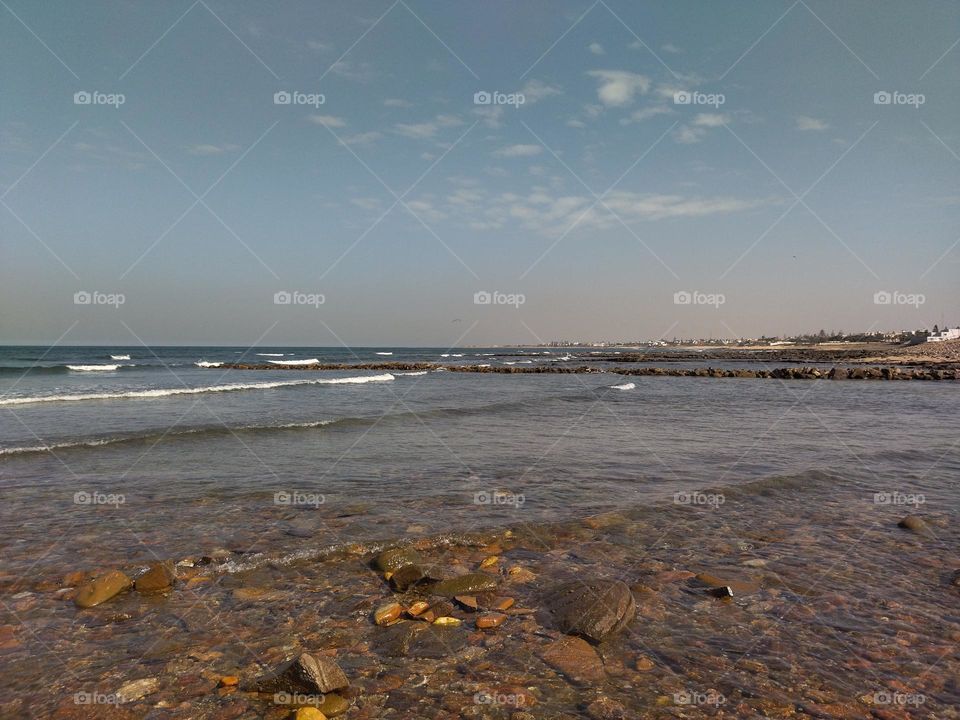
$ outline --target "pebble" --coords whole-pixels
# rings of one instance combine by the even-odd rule
[[[294,720],[327,720],[327,716],[317,708],[311,707],[301,707],[296,712],[294,716]]]
[[[75,604],[79,607],[84,608],[94,607],[115,596],[132,585],[130,578],[120,571],[111,571],[99,577],[80,586],[74,599]]]
[[[489,612],[484,612],[477,617],[476,626],[479,629],[493,629],[499,627],[507,619],[507,615],[501,613]]]
[[[379,606],[374,612],[374,620],[377,625],[386,625],[394,622],[399,618],[403,611],[403,607],[398,603],[394,602],[390,602]]]
[[[152,564],[148,570],[135,581],[134,587],[138,592],[149,593],[162,592],[169,589],[174,584],[176,576],[174,565],[172,561],[165,561]]]
[[[116,693],[118,700],[122,703],[135,701],[140,699],[159,690],[160,684],[159,679],[155,677],[150,677],[136,680],[125,683],[118,689]]]

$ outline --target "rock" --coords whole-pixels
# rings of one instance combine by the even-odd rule
[[[343,697],[337,694],[332,693],[325,696],[318,709],[323,717],[334,717],[343,714],[349,709],[350,703]]]
[[[305,653],[282,665],[271,673],[255,680],[247,689],[257,692],[271,693],[286,692],[284,693],[323,694],[346,687],[350,683],[336,662],[324,656],[315,656]]]
[[[601,681],[605,675],[602,662],[599,656],[591,645],[581,638],[577,637],[564,637],[550,644],[541,654],[541,658],[549,665],[563,674],[574,683],[587,684]]]
[[[483,612],[477,617],[476,626],[479,629],[493,629],[498,627],[507,619],[507,615],[501,613],[491,612]]]
[[[898,524],[898,527],[909,530],[916,533],[925,534],[929,534],[930,530],[925,521],[921,517],[914,515],[909,515],[900,520]]]
[[[720,598],[731,598],[734,596],[734,592],[730,586],[723,586],[719,587],[710,588],[709,592],[713,597]]]
[[[316,708],[312,707],[301,707],[296,712],[293,720],[327,720],[327,716],[323,712]]]
[[[593,720],[626,720],[628,717],[627,711],[622,704],[606,696],[601,696],[589,704],[586,708],[587,715]]]
[[[556,590],[549,599],[547,604],[559,629],[564,633],[580,635],[594,642],[600,642],[621,629],[634,617],[636,610],[635,600],[628,586],[621,581],[603,580],[588,580],[569,583]]]
[[[416,601],[410,605],[406,612],[413,617],[417,617],[430,609],[430,603],[423,601]]]
[[[239,676],[222,676],[219,681],[219,687],[231,687],[239,685]]]
[[[471,611],[476,611],[478,608],[478,601],[475,596],[467,595],[454,596],[455,601],[464,608]]]
[[[459,595],[469,595],[475,593],[495,590],[497,586],[497,581],[495,577],[487,574],[479,573],[470,573],[440,581],[430,586],[429,591],[433,594],[451,597]]]
[[[460,625],[462,621],[458,618],[450,616],[441,616],[436,618],[433,622],[434,625],[440,626],[455,627]]]
[[[132,585],[130,578],[120,571],[111,571],[99,577],[80,586],[77,591],[74,601],[78,607],[87,608],[98,605],[108,600]]]
[[[399,603],[391,602],[379,606],[374,612],[374,620],[377,625],[386,625],[395,621],[399,618],[403,611],[402,607]]]
[[[646,656],[639,656],[635,662],[635,667],[637,671],[642,672],[646,672],[651,670],[655,667],[655,663],[651,659]]]
[[[712,588],[720,589],[727,587],[740,594],[745,594],[757,591],[759,588],[759,584],[755,582],[747,580],[740,580],[720,577],[709,573],[700,573],[695,576],[696,581]]]
[[[374,559],[373,563],[376,568],[382,572],[386,572],[390,571],[394,572],[407,565],[417,565],[421,564],[421,556],[415,549],[407,547],[397,547],[385,551],[381,553]]]
[[[175,582],[176,574],[173,562],[169,560],[152,564],[148,570],[136,580],[134,585],[137,592],[149,593],[162,592],[169,589]]]
[[[950,581],[951,585],[955,586],[960,587],[960,569],[954,571]]]
[[[508,577],[510,582],[521,583],[531,582],[536,579],[536,575],[531,571],[520,566],[513,566],[508,569]]]
[[[468,640],[468,634],[456,627],[447,627],[415,622],[401,622],[387,629],[377,641],[379,650],[384,654],[394,657],[426,658],[433,659],[444,658],[457,652],[465,646]]]
[[[609,527],[626,523],[628,520],[624,515],[618,512],[612,511],[587,517],[582,521],[586,526],[592,529],[604,529]]]
[[[408,591],[412,587],[424,579],[425,575],[422,569],[417,565],[409,564],[397,569],[389,578],[389,584],[394,591],[403,593]]]
[[[132,702],[140,699],[159,690],[160,683],[158,678],[152,677],[135,680],[125,683],[117,690],[116,695],[119,702],[123,703]]]
[[[493,555],[485,558],[479,565],[480,568],[483,569],[491,567],[495,565],[500,561],[500,557]]]

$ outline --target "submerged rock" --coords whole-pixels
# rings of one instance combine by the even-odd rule
[[[160,683],[158,678],[153,677],[135,680],[125,683],[117,690],[116,695],[119,702],[123,703],[136,701],[159,690]]]
[[[130,578],[120,571],[111,571],[92,580],[80,586],[77,590],[74,601],[77,606],[83,608],[93,607],[102,603],[129,588],[132,584]]]
[[[497,580],[495,576],[482,573],[470,573],[437,582],[429,587],[429,591],[433,594],[451,597],[495,590],[497,586]]]
[[[147,593],[162,592],[170,588],[174,584],[176,576],[174,565],[172,561],[156,562],[142,575],[136,580],[134,586],[137,591]]]
[[[290,693],[323,694],[349,686],[349,681],[337,663],[323,656],[315,656],[305,653],[282,665],[271,673],[257,679],[246,689],[258,692],[273,693],[283,692]]]
[[[900,520],[898,524],[898,527],[909,530],[916,533],[925,534],[930,534],[930,530],[927,524],[921,517],[914,515],[909,515]]]
[[[629,587],[621,581],[605,580],[572,581],[553,592],[547,603],[558,628],[564,633],[582,636],[594,642],[599,642],[622,629],[634,617],[636,610],[635,600]]]
[[[394,622],[399,618],[403,611],[403,607],[398,603],[394,602],[390,602],[379,606],[374,612],[374,622],[378,625],[386,625]]]
[[[421,568],[417,565],[409,564],[404,566],[393,572],[389,579],[389,584],[394,591],[403,593],[407,591],[425,578],[425,574]]]
[[[395,572],[401,568],[408,565],[419,565],[422,560],[420,555],[415,549],[407,547],[392,548],[381,553],[374,559],[373,563],[376,568],[382,572]]]
[[[573,682],[582,684],[598,682],[604,678],[605,674],[602,661],[597,653],[591,645],[581,638],[577,637],[564,637],[550,644],[541,654],[541,658],[549,665],[563,674]]]

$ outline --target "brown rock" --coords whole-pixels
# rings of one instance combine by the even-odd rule
[[[111,571],[99,577],[80,586],[77,591],[74,601],[77,606],[83,608],[89,608],[100,604],[129,588],[132,584],[130,578],[120,571]]]
[[[634,597],[629,587],[621,581],[601,580],[585,580],[571,582],[557,589],[549,599],[548,604],[559,629],[564,633],[580,635],[594,642],[599,642],[622,629],[635,616],[636,608]]]
[[[169,589],[175,582],[176,574],[173,562],[169,560],[155,563],[142,575],[135,581],[135,588],[138,592],[149,593],[161,592]]]
[[[385,625],[394,622],[399,618],[403,611],[402,607],[399,603],[391,602],[379,606],[374,612],[374,620],[377,625]]]
[[[589,704],[586,708],[587,715],[593,720],[626,720],[628,717],[627,711],[622,704],[606,696],[601,696]]]
[[[323,656],[304,653],[294,659],[282,665],[271,673],[255,680],[247,689],[258,692],[275,693],[279,692],[313,694],[325,694],[348,686],[349,682],[345,675],[335,661]]]
[[[389,584],[394,591],[403,593],[407,591],[426,577],[423,571],[418,565],[410,564],[402,567],[393,572],[389,578]]]
[[[930,530],[927,524],[921,517],[914,515],[909,515],[900,520],[898,524],[898,527],[909,530],[916,533],[925,534],[930,534]]]
[[[477,616],[476,625],[477,629],[493,629],[499,627],[507,618],[507,616],[501,613],[491,612],[484,612]]]
[[[564,637],[553,642],[542,652],[541,657],[547,664],[564,674],[567,678],[576,683],[585,684],[595,683],[601,681],[605,675],[602,662],[599,656],[590,644],[581,638],[577,637]]]

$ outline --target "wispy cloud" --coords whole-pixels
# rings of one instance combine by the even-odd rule
[[[588,71],[587,75],[599,81],[599,86],[597,91],[600,102],[606,106],[617,107],[628,105],[633,102],[634,98],[637,94],[645,94],[649,89],[651,84],[650,77],[622,70],[594,70]]]
[[[590,52],[595,55],[605,55],[605,50],[603,45],[598,42],[592,42],[588,47]]]
[[[433,120],[421,123],[399,123],[394,126],[394,131],[398,134],[413,139],[431,139],[439,133],[440,129],[460,126],[464,124],[462,120],[456,116],[444,114],[439,114]]]
[[[346,120],[336,116],[327,115],[311,115],[309,119],[313,123],[333,128],[340,128],[348,126]]]
[[[240,149],[238,145],[232,144],[219,145],[209,144],[199,144],[187,147],[187,150],[191,155],[200,156],[214,156],[237,151]]]
[[[543,150],[542,145],[530,144],[517,144],[501,148],[495,151],[494,154],[501,157],[528,157],[540,154]]]
[[[808,116],[799,116],[797,119],[797,129],[801,131],[822,131],[828,129],[829,127],[828,123],[820,119]]]

